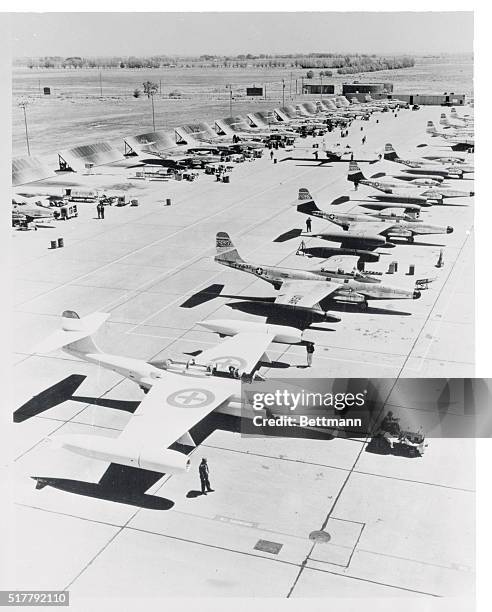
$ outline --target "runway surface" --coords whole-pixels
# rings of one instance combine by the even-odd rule
[[[118,499],[113,481],[94,486],[106,469],[100,462],[48,448],[45,438],[67,432],[116,437],[130,419],[129,406],[144,396],[137,386],[117,375],[80,362],[63,353],[32,355],[32,346],[59,327],[62,310],[75,310],[82,316],[98,310],[112,315],[96,339],[103,350],[157,362],[214,345],[219,338],[195,324],[209,317],[265,321],[272,308],[247,297],[275,296],[275,289],[251,276],[214,263],[215,232],[227,231],[244,259],[259,263],[307,268],[321,265],[321,261],[295,255],[300,239],[278,243],[273,239],[291,229],[304,227],[305,217],[295,210],[298,189],[306,186],[325,208],[338,196],[352,197],[336,211],[364,211],[356,204],[372,191],[362,185],[356,193],[346,178],[348,163],[315,165],[312,144],[320,139],[297,139],[295,151],[276,150],[276,165],[265,152],[263,159],[236,165],[228,185],[203,174],[196,182],[147,182],[136,180],[128,162],[94,169],[93,175],[65,175],[20,188],[16,192],[60,193],[63,185],[79,184],[112,192],[122,189],[139,200],[139,207],[106,207],[106,218],[98,221],[95,204],[78,204],[80,217],[37,232],[15,232],[12,239],[15,299],[14,410],[35,395],[73,374],[87,376],[70,399],[15,426],[13,477],[17,505],[14,538],[19,555],[7,588],[69,589],[75,606],[118,592],[119,596],[239,597],[473,597],[474,580],[474,440],[431,440],[422,459],[368,454],[365,440],[242,439],[228,419],[215,419],[210,434],[192,457],[192,469],[185,477],[160,477],[149,489],[137,473]],[[473,199],[459,198],[425,210],[421,217],[429,223],[454,226],[453,234],[416,238],[415,244],[400,243],[366,269],[383,272],[383,282],[411,288],[416,278],[436,278],[419,300],[384,300],[362,312],[356,308],[332,311],[341,322],[314,324],[305,336],[317,344],[312,369],[305,371],[305,347],[276,345],[267,352],[275,363],[261,370],[266,377],[382,377],[386,378],[474,376],[474,314]],[[354,121],[348,138],[340,139],[338,131],[327,136],[328,142],[353,145],[357,157],[375,157],[390,141],[402,157],[415,157],[436,148],[414,148],[421,143],[436,143],[424,134],[427,119],[437,122],[442,108],[428,106],[419,111],[379,114],[379,123]],[[197,495],[200,456],[208,457],[214,494]],[[359,164],[367,176],[380,172],[401,173],[401,166],[384,162]],[[193,296],[214,285],[224,285],[220,294],[192,308]],[[322,529],[332,535],[329,543],[316,543],[309,533]],[[52,478],[55,485],[36,490],[32,476]],[[472,179],[450,181],[458,189],[474,190]],[[50,250],[50,240],[63,236],[65,248]],[[311,157],[314,162],[280,161],[288,156]],[[313,219],[313,231],[325,228],[329,223]],[[398,261],[398,273],[386,274],[391,261]],[[442,248],[445,267],[435,267]],[[415,265],[415,277],[406,275],[411,264]],[[320,240],[308,240],[309,246],[323,246]],[[390,393],[387,406],[397,401]]]

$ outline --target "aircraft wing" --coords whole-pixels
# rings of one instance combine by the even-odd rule
[[[206,365],[217,363],[222,369],[231,366],[238,368],[242,372],[251,373],[261,359],[266,350],[271,343],[274,335],[269,333],[261,333],[241,332],[232,337],[209,349],[204,350],[197,358],[198,363]]]
[[[286,305],[298,307],[311,308],[315,306],[321,300],[336,292],[342,285],[337,283],[326,281],[293,280],[295,281],[288,281],[283,283],[275,303],[281,305]]]
[[[340,269],[346,271],[352,271],[357,265],[360,256],[350,255],[334,255],[324,260],[321,265],[316,269],[331,270],[336,270]]]
[[[122,441],[151,445],[156,444],[163,448],[168,447],[189,431],[190,429],[232,396],[240,393],[240,380],[226,379],[217,377],[195,378],[163,371],[162,377],[156,380],[148,393],[142,401],[124,430],[118,439]]]
[[[374,221],[369,222],[362,222],[350,223],[348,231],[349,231],[351,235],[363,238],[366,235],[373,235],[382,233],[384,230],[388,229],[389,225],[387,221]]]

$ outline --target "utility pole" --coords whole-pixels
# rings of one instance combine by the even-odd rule
[[[152,114],[153,128],[154,133],[155,131],[155,121],[154,104],[154,96],[153,92],[150,96],[152,105]]]
[[[27,101],[19,102],[19,106],[23,109],[24,115],[25,129],[26,141],[28,156],[30,156],[30,146],[28,132],[27,116],[26,113]]]
[[[285,104],[285,82],[283,78],[282,80],[282,105],[284,108]]]
[[[227,88],[229,89],[229,116],[232,117],[232,105],[233,95],[232,88],[232,84],[227,84],[226,87]]]
[[[102,88],[102,73],[100,70],[99,74],[99,78],[100,94],[101,99],[103,95]]]
[[[290,72],[289,90],[289,97],[292,102],[292,72]]]
[[[320,72],[320,96],[322,99],[323,95],[323,85],[322,76]]]
[[[304,94],[304,77],[301,77],[301,95]]]

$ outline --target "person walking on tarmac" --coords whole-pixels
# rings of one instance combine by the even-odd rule
[[[271,148],[270,152],[270,156],[271,160],[273,160],[274,154],[273,150]]]
[[[313,342],[307,342],[306,346],[307,360],[307,367],[311,367],[312,365],[313,355],[315,348],[315,346]]]
[[[208,464],[206,458],[202,458],[202,460],[199,466],[199,473],[201,484],[201,489],[202,495],[206,495],[208,491],[209,492],[214,492],[210,485],[209,478],[209,469]]]
[[[100,201],[98,201],[97,206],[97,211],[98,219],[104,218],[102,216],[102,212],[103,206]]]
[[[310,217],[309,216],[306,220],[306,231],[307,233],[311,233],[312,229],[312,222]]]

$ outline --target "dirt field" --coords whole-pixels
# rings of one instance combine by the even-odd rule
[[[145,97],[133,98],[134,88],[141,88],[144,81],[150,80],[160,84],[160,92],[155,98],[155,129],[172,129],[177,126],[198,121],[209,121],[230,115],[230,94],[225,85],[231,84],[233,93],[232,115],[274,108],[282,103],[282,78],[285,82],[284,103],[309,97],[294,94],[301,91],[301,77],[305,77],[307,70],[273,69],[195,69],[129,70],[31,70],[26,68],[13,70],[13,156],[24,155],[26,151],[23,111],[18,107],[19,99],[29,100],[27,115],[32,155],[41,155],[77,145],[104,140],[114,140],[121,147],[124,136],[141,133],[152,129],[152,111],[150,101]],[[420,58],[413,68],[355,75],[340,75],[329,78],[339,91],[343,81],[392,81],[396,91],[439,93],[450,91],[472,94],[473,58]],[[266,87],[266,99],[245,98],[245,87],[254,85]],[[168,93],[179,90],[185,96],[180,100],[168,99]],[[41,95],[42,87],[51,87],[50,97]],[[104,96],[100,97],[100,83]]]

